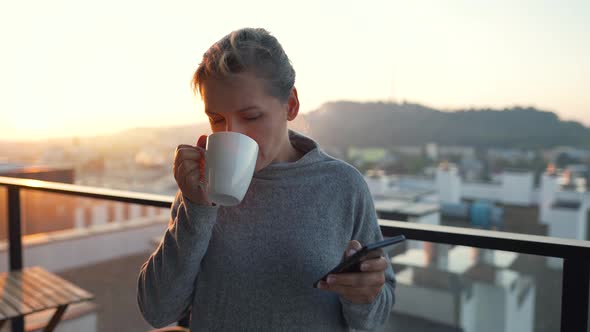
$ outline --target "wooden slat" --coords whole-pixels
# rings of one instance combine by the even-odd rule
[[[0,320],[6,317],[7,316],[9,316],[4,312],[3,307],[3,306],[0,302]]]
[[[4,300],[20,314],[22,315],[34,312],[34,310],[23,302],[22,299],[8,292],[4,292],[2,296],[3,300]]]
[[[15,295],[16,293],[23,298],[23,302],[33,309],[36,310],[40,310],[47,307],[44,300],[40,298],[35,289],[29,286],[24,284],[22,278],[22,273],[19,271],[13,271],[8,274],[6,280],[6,287],[9,287],[11,294]]]
[[[68,303],[74,303],[82,301],[82,298],[63,286],[62,284],[58,284],[48,278],[37,270],[29,272],[31,276],[35,278],[49,290],[56,293],[60,294],[64,300]]]
[[[0,298],[0,309],[1,315],[0,320],[12,317],[14,317],[18,316],[18,312],[11,306],[2,298]]]
[[[38,283],[42,287],[48,292],[52,293],[55,298],[59,299],[60,303],[67,304],[75,302],[79,302],[79,298],[70,292],[63,289],[55,288],[53,284],[49,281],[37,275],[37,272],[33,271],[28,271],[27,276]]]
[[[69,303],[82,301],[82,298],[70,290],[65,287],[64,288],[62,284],[58,284],[53,280],[49,278],[39,270],[35,269],[28,270],[30,275],[38,280],[40,284],[43,284],[48,290],[56,292],[61,294],[64,299]]]
[[[0,274],[0,307],[3,314],[3,318],[12,317],[18,316],[18,311],[5,299],[4,294],[6,293],[4,283],[5,285],[5,283],[2,276]]]
[[[42,303],[45,308],[52,308],[63,303],[60,303],[60,301],[56,301],[54,297],[50,296],[45,287],[44,287],[30,278],[28,271],[23,271],[20,275],[22,281],[23,289],[24,289],[37,299],[38,302]]]
[[[36,268],[49,279],[53,279],[56,283],[62,283],[65,287],[66,289],[70,290],[76,294],[77,295],[84,299],[90,299],[94,298],[94,295],[81,288],[66,280],[41,268]]]
[[[33,311],[37,311],[42,309],[45,307],[39,303],[28,294],[24,293],[21,287],[17,284],[7,283],[8,290],[14,299],[18,299],[24,305],[28,307]]]
[[[9,273],[7,280],[7,286],[10,285],[16,290],[20,290],[20,294],[22,294],[23,302],[29,306],[34,310],[40,310],[44,309],[48,307],[42,300],[38,298],[39,295],[27,285],[24,285],[20,272]]]
[[[2,298],[19,313],[22,314],[30,313],[34,311],[33,309],[23,302],[22,294],[18,290],[14,289],[12,285],[7,282],[8,277],[8,273],[3,273],[0,277],[0,288],[2,291]]]
[[[47,290],[43,285],[39,284],[36,280],[32,279],[27,271],[24,271],[21,275],[22,285],[23,283],[23,288],[35,293],[36,297],[41,302],[47,307],[53,307],[59,304],[56,300]]]
[[[52,274],[45,270],[36,266],[33,270],[40,272],[40,274],[45,276],[47,279],[51,280],[57,284],[62,284],[60,285],[72,292],[78,296],[82,299],[86,300],[94,298],[94,295],[82,289],[67,281],[56,275]]]
[[[0,273],[0,321],[28,314],[39,311],[58,307],[63,308],[70,304],[95,298],[92,294],[57,276],[39,267],[26,268],[21,271],[15,271]]]
[[[28,270],[25,274],[25,281],[32,283],[37,284],[40,292],[44,295],[50,298],[55,302],[59,304],[66,304],[71,302],[70,297],[68,293],[60,290],[55,289],[51,289],[46,285],[44,280],[38,278],[34,273],[30,273]]]

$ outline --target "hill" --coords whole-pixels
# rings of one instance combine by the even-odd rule
[[[417,104],[403,103],[381,103],[331,102],[323,105],[317,110],[305,114],[305,121],[310,130],[311,135],[324,145],[336,147],[353,144],[359,147],[387,147],[405,145],[423,145],[430,142],[435,142],[445,145],[459,145],[479,147],[548,148],[563,145],[590,148],[590,130],[577,122],[561,121],[555,113],[535,109],[518,107],[500,110],[486,109],[459,110],[451,112],[444,112]]]

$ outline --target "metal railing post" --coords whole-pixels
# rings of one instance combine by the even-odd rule
[[[20,192],[20,188],[15,186],[7,186],[8,196],[7,205],[8,215],[8,219],[9,257],[9,267],[11,271],[17,270],[21,270],[23,265],[22,252],[21,227],[21,215]],[[23,316],[11,319],[11,328],[12,332],[24,332],[24,320]]]
[[[587,259],[565,258],[563,264],[562,288],[561,311],[561,332],[586,332],[588,327],[588,308],[589,293],[590,263]]]

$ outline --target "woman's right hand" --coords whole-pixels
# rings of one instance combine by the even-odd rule
[[[203,205],[212,205],[207,196],[204,184],[205,161],[206,135],[202,135],[199,139],[196,146],[192,146],[183,144],[178,146],[175,152],[173,167],[174,177],[184,197],[196,204]]]

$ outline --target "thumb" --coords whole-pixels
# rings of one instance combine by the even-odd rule
[[[207,135],[201,135],[198,140],[196,146],[204,149],[206,148],[207,140]]]
[[[345,257],[348,257],[354,254],[362,248],[362,246],[360,242],[356,240],[353,240],[348,243],[345,253]]]

